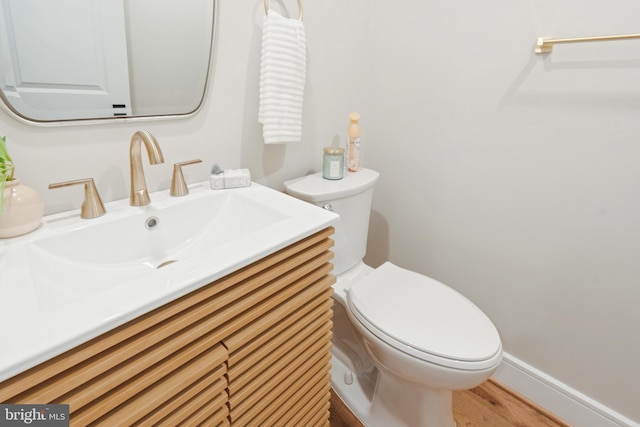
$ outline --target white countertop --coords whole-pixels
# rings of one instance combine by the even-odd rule
[[[29,248],[35,241],[86,226],[92,221],[110,221],[130,215],[139,215],[145,208],[128,206],[128,199],[105,203],[107,214],[100,218],[88,220],[80,219],[78,210],[51,215],[44,218],[42,226],[30,234],[10,239],[0,239],[0,382],[11,377],[186,294],[337,222],[338,215],[255,183],[249,187],[225,190],[209,190],[209,181],[190,185],[191,194],[184,197],[205,197],[208,191],[238,192],[285,214],[283,220],[180,261],[131,280],[126,280],[89,294],[44,286],[35,278]],[[158,204],[180,203],[181,198],[170,198],[167,190],[151,194],[151,205]],[[73,273],[63,267],[55,270],[55,279],[74,280]],[[87,242],[87,250],[101,242]]]

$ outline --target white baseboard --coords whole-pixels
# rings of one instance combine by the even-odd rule
[[[496,380],[530,400],[575,427],[640,427],[639,423],[629,419],[572,388],[542,372],[509,354],[504,353],[503,361],[493,376]]]

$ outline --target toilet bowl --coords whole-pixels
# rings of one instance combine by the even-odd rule
[[[473,388],[489,378],[496,369],[502,358],[502,347],[498,332],[487,316],[467,298],[438,281],[387,262],[374,270],[363,262],[374,185],[380,174],[364,169],[356,173],[347,174],[343,180],[329,181],[316,174],[285,182],[286,191],[292,195],[340,214],[341,220],[336,226],[334,272],[338,278],[334,287],[334,327],[332,367],[332,387],[349,408],[366,426],[397,427],[453,427],[452,391]]]

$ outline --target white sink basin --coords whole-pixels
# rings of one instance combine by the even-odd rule
[[[80,219],[78,210],[47,216],[39,229],[27,235],[11,239],[0,239],[0,334],[5,342],[21,344],[6,346],[0,354],[0,381],[18,373],[224,276],[337,222],[338,215],[254,183],[250,187],[226,190],[211,190],[207,181],[189,186],[192,194],[179,198],[169,197],[167,190],[151,194],[151,204],[144,207],[129,207],[128,199],[107,203],[105,216],[89,220]]]
[[[90,294],[149,273],[149,271],[191,258],[220,247],[235,239],[248,236],[288,218],[288,214],[270,207],[263,201],[257,201],[238,191],[233,192],[205,191],[190,197],[171,199],[142,208],[132,208],[129,215],[109,215],[93,221],[85,221],[77,228],[33,241],[28,244],[28,260],[37,285],[41,292],[53,291],[46,299],[51,302],[61,303],[70,297]],[[61,268],[73,274],[74,280],[58,280]]]

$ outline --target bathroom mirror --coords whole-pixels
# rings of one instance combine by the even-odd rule
[[[192,114],[198,110],[204,100],[212,55],[215,8],[215,0],[0,0],[0,97],[6,108],[16,117],[33,124],[85,123],[95,120],[127,120],[135,118],[178,117]]]

